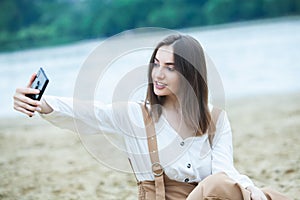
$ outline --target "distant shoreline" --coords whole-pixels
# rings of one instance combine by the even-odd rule
[[[168,29],[171,30],[181,32],[205,31],[217,30],[222,29],[227,29],[240,27],[249,26],[268,23],[280,23],[286,21],[298,21],[300,20],[300,16],[294,15],[296,16],[286,16],[271,18],[257,19],[242,21],[232,22],[220,24],[209,25],[184,28],[174,29]],[[136,28],[125,30],[109,37],[97,37],[89,39],[76,40],[69,42],[62,43],[49,45],[43,45],[36,47],[29,47],[21,49],[12,50],[4,51],[0,51],[0,55],[3,54],[7,54],[22,51],[29,51],[42,49],[47,48],[54,48],[62,46],[70,46],[83,43],[90,42],[97,42],[102,41],[106,39],[125,32],[129,30],[132,30],[146,28],[152,28],[150,27],[140,27]],[[155,28],[160,28],[167,29],[169,28],[159,27],[152,27]],[[149,33],[143,33],[146,35]]]
[[[227,29],[241,27],[256,25],[262,25],[270,23],[276,23],[289,22],[298,21],[300,20],[300,16],[296,16],[298,15],[294,16],[286,16],[274,18],[257,19],[244,21],[234,22],[227,23],[221,24],[210,25],[201,27],[192,27],[188,28],[178,29],[178,31],[188,32],[197,31],[206,31],[222,29]]]

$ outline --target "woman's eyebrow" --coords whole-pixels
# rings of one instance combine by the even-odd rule
[[[172,62],[166,62],[165,65],[174,65],[174,63]]]
[[[166,65],[174,65],[174,62],[165,62],[167,63],[163,63]],[[158,62],[160,62],[155,56],[154,60]]]

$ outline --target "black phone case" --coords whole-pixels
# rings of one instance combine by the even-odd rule
[[[40,100],[49,82],[49,80],[46,75],[43,69],[41,68],[40,68],[34,80],[31,85],[31,89],[32,88],[40,90],[40,93],[38,94],[31,94],[25,95],[28,97],[34,100]]]

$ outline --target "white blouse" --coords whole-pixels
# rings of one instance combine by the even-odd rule
[[[90,104],[76,101],[73,107],[73,100],[68,98],[49,96],[44,96],[45,101],[55,110],[49,114],[40,114],[44,119],[59,127],[77,131],[81,134],[99,134],[104,133],[118,134],[123,138],[127,155],[130,158],[132,166],[138,181],[149,180],[154,180],[154,176],[151,171],[151,163],[149,154],[147,141],[141,106],[137,103],[132,102],[128,103],[119,103],[106,105],[102,104]],[[209,175],[220,172],[224,172],[231,178],[244,187],[253,186],[253,182],[246,176],[239,173],[235,168],[233,162],[232,134],[230,124],[226,112],[222,111],[216,124],[216,132],[211,149],[207,134],[200,136],[183,139],[170,125],[163,114],[155,124],[155,128],[157,136],[157,144],[159,152],[159,160],[164,169],[165,173],[169,178],[182,182],[199,182]]]

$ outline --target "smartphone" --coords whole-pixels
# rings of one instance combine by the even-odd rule
[[[36,76],[30,87],[34,89],[36,89],[40,90],[40,93],[38,94],[27,94],[26,96],[34,100],[40,100],[49,82],[49,80],[46,75],[42,67],[38,71]]]

